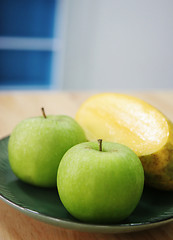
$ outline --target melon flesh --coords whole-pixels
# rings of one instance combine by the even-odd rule
[[[121,143],[131,148],[138,156],[142,156],[151,154],[158,151],[160,149],[166,144],[169,136],[169,131],[168,122],[165,116],[154,107],[139,99],[131,96],[120,94],[108,93],[103,94],[98,94],[91,97],[86,101],[82,105],[77,113],[76,118],[78,122],[83,128],[89,141],[94,141],[100,138],[106,141],[117,142]]]

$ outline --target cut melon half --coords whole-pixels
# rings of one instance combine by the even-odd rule
[[[162,185],[164,186],[159,188],[167,189],[166,188],[167,183],[164,183],[165,179],[162,180],[163,172],[169,162],[167,158],[171,156],[173,148],[172,143],[173,138],[171,132],[172,124],[159,110],[142,100],[135,97],[123,94],[109,93],[104,93],[100,94],[97,94],[91,97],[84,102],[79,109],[76,115],[76,119],[84,130],[89,141],[95,141],[100,138],[106,141],[117,142],[125,145],[132,149],[141,159],[146,175],[146,179],[149,179],[149,184],[155,186]],[[169,181],[172,181],[172,190],[173,188],[173,170],[169,177]],[[167,148],[171,149],[167,157],[163,154]],[[157,181],[163,182],[161,184]]]

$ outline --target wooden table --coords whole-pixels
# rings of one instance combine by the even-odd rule
[[[168,240],[173,239],[173,222],[165,225],[161,227],[140,232],[121,234],[104,234],[84,233],[55,227],[38,221],[27,216],[8,205],[2,201],[0,201],[0,240],[43,240],[66,239],[71,240],[75,239],[82,240],[97,239],[104,240],[108,239],[111,240],[115,239],[120,240],[134,239],[146,240],[150,239],[157,240],[167,239]],[[81,103],[93,93],[79,92],[81,93],[53,92],[0,92],[0,138],[9,135],[16,124],[25,118],[33,116],[40,115],[42,106],[45,108],[46,114],[66,114],[74,117],[77,110]],[[153,92],[129,92],[129,94],[142,98],[158,108],[172,120],[173,120],[173,91],[159,91]]]

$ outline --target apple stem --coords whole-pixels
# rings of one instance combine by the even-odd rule
[[[44,108],[43,107],[41,108],[42,112],[44,118],[47,118],[45,112]]]
[[[99,145],[99,151],[102,151],[102,139],[98,139]]]

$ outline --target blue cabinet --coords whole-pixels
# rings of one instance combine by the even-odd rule
[[[50,51],[43,51],[9,50],[1,50],[0,53],[0,85],[4,87],[6,86],[9,87],[25,87],[29,86],[35,88],[49,88],[50,84],[50,75],[52,63],[52,52]]]
[[[59,1],[55,0],[1,0],[0,3],[0,89],[21,87],[24,88],[50,88],[51,84],[51,78],[53,55],[55,54],[53,46],[53,42],[55,39],[54,29],[59,27],[55,25],[55,19],[57,12]]]

